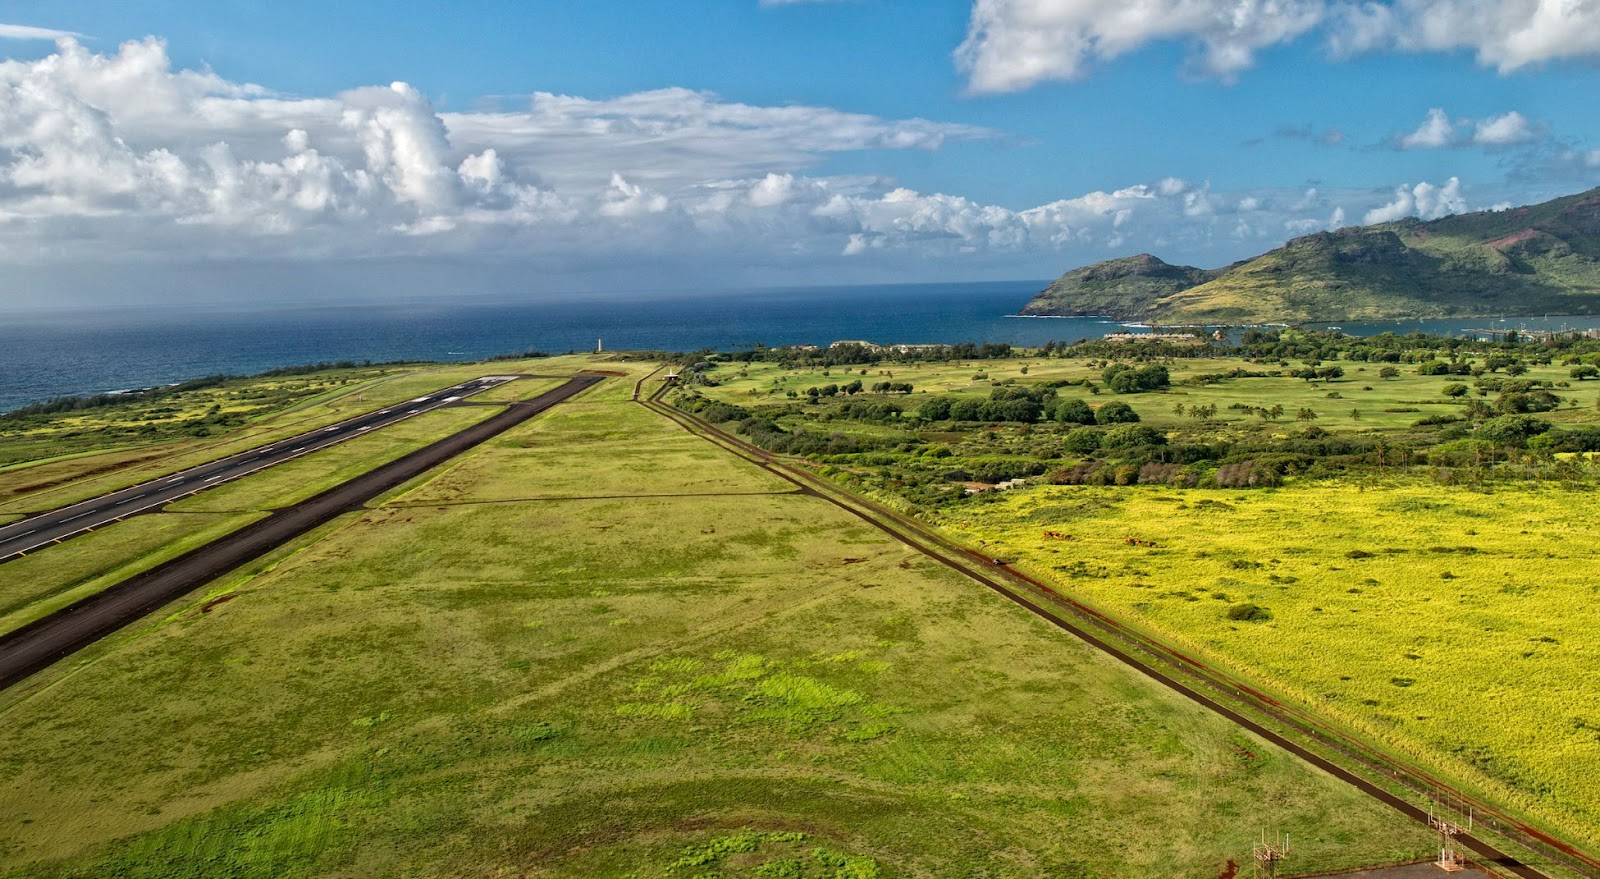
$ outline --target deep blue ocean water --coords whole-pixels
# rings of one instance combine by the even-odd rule
[[[773,289],[696,294],[594,295],[523,302],[444,300],[431,304],[405,303],[254,308],[245,306],[109,308],[97,310],[0,312],[0,411],[53,397],[155,386],[218,373],[248,374],[284,366],[335,360],[473,360],[532,348],[553,353],[592,350],[599,338],[607,349],[691,350],[752,345],[819,344],[858,339],[881,343],[1007,342],[1023,346],[1096,337],[1118,330],[1117,322],[1086,318],[1011,318],[1047,281],[1014,282]],[[1345,325],[1349,333],[1422,330],[1447,334],[1486,323],[1484,319]],[[1507,326],[1560,327],[1565,318],[1511,321]],[[1597,319],[1570,319],[1589,327]]]

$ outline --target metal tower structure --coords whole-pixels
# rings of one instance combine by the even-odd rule
[[[1458,847],[1457,836],[1472,831],[1473,815],[1471,806],[1452,802],[1435,797],[1430,799],[1428,825],[1438,833],[1439,845],[1439,858],[1434,864],[1446,872],[1452,873],[1464,870],[1467,862]]]
[[[1282,862],[1287,859],[1289,852],[1289,839],[1286,835],[1269,841],[1266,831],[1263,830],[1260,843],[1255,846],[1253,852],[1255,879],[1277,879]]]

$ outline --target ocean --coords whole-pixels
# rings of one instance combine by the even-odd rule
[[[880,343],[1006,342],[1022,346],[1099,337],[1123,325],[1094,318],[1020,318],[1012,316],[1048,281],[765,289],[709,293],[599,294],[527,301],[442,299],[438,302],[278,307],[231,305],[175,308],[164,306],[0,313],[0,412],[56,396],[97,393],[161,385],[217,373],[248,374],[285,366],[340,360],[405,360],[468,361],[531,349],[555,353],[593,350],[598,340],[608,349],[696,350],[862,340]],[[1421,330],[1447,334],[1493,322],[1480,319],[1345,325],[1352,334]],[[1565,318],[1504,321],[1495,326],[1555,328],[1567,325]]]

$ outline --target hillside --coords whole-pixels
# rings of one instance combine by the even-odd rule
[[[1600,314],[1600,188],[1533,206],[1452,216],[1426,222],[1415,219],[1303,236],[1265,254],[1215,271],[1171,265],[1147,254],[1103,262],[1068,272],[1035,297],[1020,313],[1027,315],[1089,315],[1168,322],[1245,323],[1364,320],[1482,315]]]

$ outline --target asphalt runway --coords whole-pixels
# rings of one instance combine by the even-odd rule
[[[604,375],[580,375],[532,400],[507,404],[506,411],[364,474],[305,501],[272,513],[269,517],[98,593],[0,638],[0,689],[6,688],[224,574],[345,513],[361,509],[366,502],[604,380]]]
[[[331,425],[124,489],[21,520],[0,528],[0,564],[119,520],[205,490],[451,404],[519,377],[515,376],[488,376],[447,388]]]

